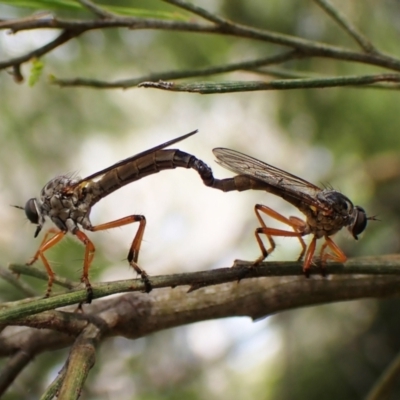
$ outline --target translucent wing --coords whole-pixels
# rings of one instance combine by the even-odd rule
[[[322,191],[322,189],[294,175],[242,153],[230,149],[222,148],[214,148],[213,152],[217,159],[217,163],[226,168],[238,174],[248,175],[266,183],[266,189],[268,192],[268,186],[272,188],[271,192],[293,203],[303,202],[309,205],[325,209],[326,205],[322,204],[316,196]]]

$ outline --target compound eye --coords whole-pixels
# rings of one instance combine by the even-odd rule
[[[356,240],[358,239],[357,235],[358,235],[364,231],[367,225],[367,221],[368,219],[365,211],[362,207],[358,206],[354,207],[357,211],[357,213],[354,224],[352,225],[351,232]]]
[[[36,205],[36,199],[34,198],[32,198],[27,201],[24,210],[25,208],[25,213],[30,222],[34,224],[38,224],[39,222],[39,217]]]

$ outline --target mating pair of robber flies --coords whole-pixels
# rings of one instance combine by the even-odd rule
[[[94,232],[138,222],[139,226],[128,253],[128,262],[144,280],[147,292],[151,290],[150,282],[147,274],[137,263],[146,223],[144,215],[132,215],[113,221],[98,225],[92,225],[90,218],[91,208],[100,200],[116,190],[132,182],[160,171],[178,167],[191,168],[198,172],[205,185],[224,191],[263,190],[279,196],[299,209],[305,216],[305,220],[292,216],[287,218],[267,206],[259,204],[255,205],[255,212],[260,225],[254,233],[262,254],[255,260],[254,265],[261,263],[275,248],[274,236],[295,237],[299,240],[302,248],[299,260],[304,258],[303,271],[308,276],[318,238],[325,239],[319,255],[323,264],[328,260],[340,262],[346,261],[346,256],[330,237],[344,227],[348,229],[355,239],[366,227],[368,220],[375,217],[367,217],[365,210],[359,206],[354,206],[348,198],[339,192],[330,188],[322,189],[302,179],[280,169],[236,151],[224,148],[217,148],[213,150],[219,164],[237,174],[234,178],[215,179],[211,170],[205,163],[194,156],[176,149],[164,149],[169,146],[185,139],[198,131],[194,131],[128,158],[83,179],[73,178],[66,176],[57,176],[46,184],[41,191],[40,198],[30,198],[24,207],[17,207],[25,210],[26,216],[32,223],[37,225],[35,237],[41,232],[47,218],[53,222],[53,227],[47,231],[37,251],[28,265],[34,264],[40,257],[48,274],[48,284],[46,296],[50,295],[54,277],[54,273],[44,253],[56,244],[68,233],[75,235],[85,246],[82,280],[87,290],[87,301],[91,302],[93,294],[89,278],[89,269],[94,257],[95,246],[82,229]],[[265,214],[289,226],[292,230],[277,229],[268,227],[261,215]],[[307,248],[302,236],[313,234],[311,242]],[[267,250],[260,236],[265,234],[270,246]]]

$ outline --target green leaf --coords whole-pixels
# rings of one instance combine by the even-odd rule
[[[78,11],[88,10],[78,2],[73,0],[0,0],[0,4],[6,4],[12,6],[37,10],[55,10]],[[140,9],[131,7],[114,6],[104,5],[96,3],[96,5],[107,11],[108,11],[117,15],[122,15],[134,17],[163,19],[176,20],[189,20],[189,15],[185,15],[180,12],[170,12],[155,10]]]
[[[42,74],[44,67],[44,63],[39,59],[34,59],[32,62],[32,67],[30,73],[30,75],[28,81],[29,86],[34,86],[39,80]]]

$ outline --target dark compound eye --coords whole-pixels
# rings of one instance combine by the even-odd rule
[[[24,210],[25,208],[25,213],[30,222],[37,224],[39,223],[39,217],[36,205],[36,201],[35,198],[32,198],[27,201]]]
[[[358,239],[357,235],[358,235],[364,231],[367,225],[367,221],[368,219],[365,211],[362,207],[358,206],[355,207],[357,213],[354,224],[352,225],[351,232],[356,240]]]

